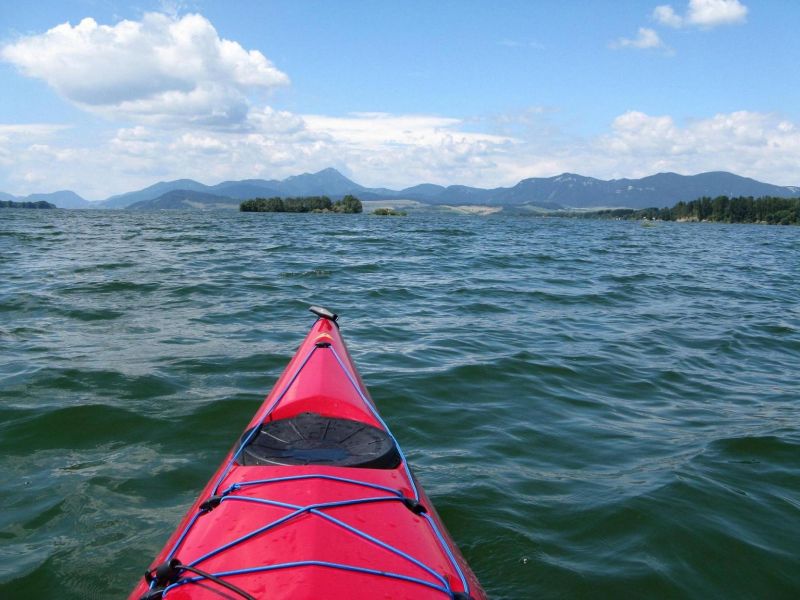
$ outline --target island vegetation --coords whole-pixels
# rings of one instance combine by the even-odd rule
[[[671,208],[623,209],[611,209],[589,212],[573,213],[569,215],[581,218],[599,218],[633,220],[645,219],[650,220],[703,222],[748,223],[791,225],[800,225],[800,198],[766,197],[737,197],[719,196],[714,198],[704,197],[688,202],[679,202]]]
[[[382,216],[407,216],[407,211],[399,210],[391,208],[376,208],[372,213],[373,215]]]
[[[57,208],[54,204],[44,201],[23,201],[21,202],[4,200],[0,200],[0,208],[13,208],[36,209],[53,209]]]
[[[254,212],[319,213],[329,212],[338,213],[361,213],[363,209],[361,201],[353,195],[346,195],[340,200],[334,202],[326,196],[289,197],[285,198],[277,197],[252,199],[241,202],[239,211],[246,212]]]

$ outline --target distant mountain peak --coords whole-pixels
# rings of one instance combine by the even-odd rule
[[[348,178],[334,168],[330,167],[314,173],[304,173],[300,175],[288,177],[280,183],[281,195],[334,195],[334,196],[357,192],[366,189]]]
[[[59,208],[90,208],[92,204],[73,191],[69,190],[60,190],[55,192],[45,193],[33,193],[22,199],[29,202],[44,201],[54,204]]]
[[[102,202],[90,203],[68,190],[19,198],[6,194],[0,194],[3,199],[20,200],[44,200],[67,208],[124,208],[133,204],[161,198],[160,205],[179,202],[176,196],[163,196],[173,191],[182,191],[182,201],[198,204],[213,204],[227,201],[233,203],[254,197],[327,195],[335,199],[352,193],[365,200],[409,199],[432,204],[505,206],[534,205],[552,207],[557,205],[576,208],[619,207],[640,208],[670,206],[681,200],[688,201],[704,196],[771,196],[800,197],[800,186],[777,186],[724,171],[714,171],[692,175],[664,172],[636,179],[618,179],[604,180],[569,172],[550,177],[525,178],[512,187],[487,189],[458,185],[443,186],[428,183],[411,186],[399,191],[383,188],[367,188],[354,182],[332,166],[313,173],[304,173],[279,180],[250,179],[224,182],[211,186],[189,179],[162,181],[140,190],[113,196]]]
[[[333,176],[344,177],[342,173],[336,169],[332,167],[328,167],[316,172],[304,172],[300,174],[287,177],[282,181],[287,181],[303,177]]]
[[[334,175],[338,176],[345,177],[341,172],[336,169],[332,167],[328,167],[326,168],[321,170],[314,174],[317,175]]]

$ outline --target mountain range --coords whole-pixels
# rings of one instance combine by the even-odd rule
[[[800,197],[800,187],[773,185],[727,172],[709,172],[689,176],[672,173],[661,173],[637,179],[603,180],[571,173],[565,173],[554,177],[524,179],[514,186],[488,189],[456,185],[446,186],[423,184],[399,190],[361,186],[331,167],[315,173],[306,173],[281,180],[254,179],[224,182],[210,186],[188,179],[160,182],[143,189],[113,196],[99,202],[89,202],[70,190],[18,197],[0,192],[0,199],[20,201],[48,201],[62,208],[104,208],[155,209],[236,207],[241,200],[257,197],[327,195],[335,200],[351,193],[363,200],[413,200],[430,205],[479,205],[509,207],[535,206],[549,209],[568,208],[617,207],[641,208],[671,206],[681,200],[688,201],[703,196],[763,196]]]
[[[20,202],[35,202],[44,201],[53,204],[59,208],[97,208],[101,203],[87,201],[73,191],[67,190],[63,190],[50,193],[36,193],[25,196],[15,196],[6,193],[0,192],[0,200],[8,200]]]

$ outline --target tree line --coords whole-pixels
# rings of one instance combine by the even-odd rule
[[[353,195],[347,195],[340,200],[334,202],[326,196],[289,197],[285,198],[278,197],[249,199],[240,203],[240,212],[276,212],[297,213],[320,212],[353,213],[361,213],[363,209],[361,201]]]
[[[645,219],[671,221],[705,221],[731,223],[764,223],[769,224],[800,225],[800,199],[765,196],[757,198],[741,196],[737,197],[719,196],[714,198],[703,197],[687,202],[679,202],[671,208],[623,209],[610,209],[581,214],[581,218]]]
[[[51,209],[56,208],[56,206],[45,201],[23,201],[19,202],[15,201],[7,201],[0,200],[0,208],[15,208],[38,209]]]

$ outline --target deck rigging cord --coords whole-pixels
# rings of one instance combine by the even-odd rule
[[[206,580],[211,581],[249,599],[254,597],[222,578],[258,572],[313,566],[374,575],[416,584],[441,592],[453,600],[469,600],[469,584],[458,562],[436,523],[420,501],[419,492],[401,447],[353,374],[331,344],[323,342],[313,346],[305,356],[290,379],[248,433],[244,436],[212,488],[212,495],[199,505],[199,509],[186,524],[162,564],[144,574],[150,587],[140,600],[159,600],[177,587]],[[232,484],[220,492],[220,487],[244,449],[283,399],[317,350],[330,350],[360,399],[388,434],[398,451],[405,474],[413,492],[413,497],[407,497],[400,490],[376,484],[325,474],[307,474],[239,482]],[[197,568],[198,564],[254,537],[269,531],[304,514],[309,514],[327,521],[406,560],[435,579],[438,583],[407,575],[352,565],[315,560],[298,561],[210,573]],[[379,502],[400,502],[428,524],[458,577],[464,592],[453,591],[447,577],[405,552],[325,512],[329,508]],[[212,511],[222,503],[231,501],[251,502],[286,509],[290,512],[208,552],[186,564],[177,559],[177,552],[198,519]],[[235,495],[244,488],[311,479],[324,479],[385,492],[384,495],[302,505],[280,502],[266,498]],[[194,577],[179,577],[184,572],[195,573]],[[333,322],[338,327],[336,321],[326,316],[319,316]]]

